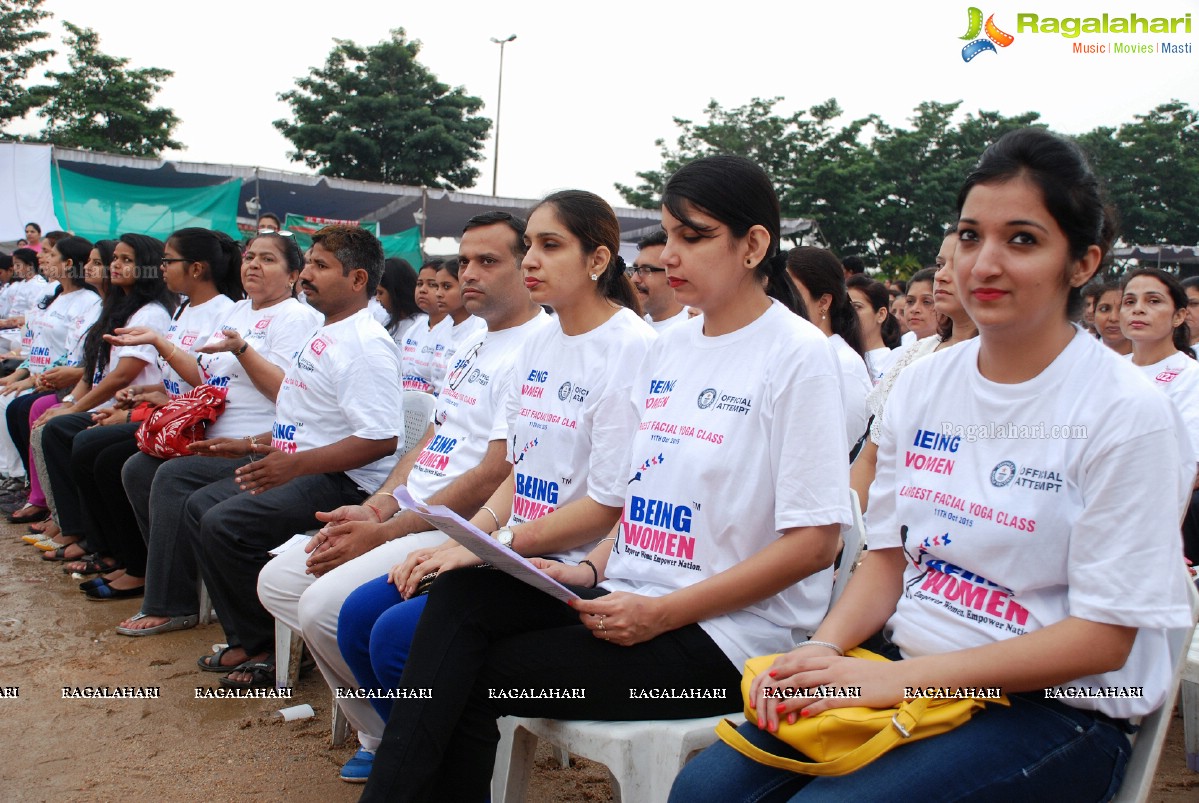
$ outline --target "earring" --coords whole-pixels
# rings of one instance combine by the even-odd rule
[[[598,274],[593,273],[589,275],[591,276],[590,277],[593,282],[598,281]]]

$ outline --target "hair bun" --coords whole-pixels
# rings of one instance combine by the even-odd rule
[[[622,273],[626,270],[626,264],[622,256],[618,253],[612,255],[611,264],[616,267],[616,269]]]

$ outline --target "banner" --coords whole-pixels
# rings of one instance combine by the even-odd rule
[[[39,224],[43,233],[64,228],[55,215],[51,186],[52,146],[6,142],[0,144],[0,241],[15,241],[25,237],[25,225],[31,221]]]
[[[60,221],[68,222],[73,233],[91,240],[110,239],[127,232],[149,235],[164,240],[174,231],[187,227],[200,227],[222,231],[235,238],[239,237],[236,215],[242,181],[238,178],[213,186],[193,188],[170,188],[118,183],[86,176],[62,167],[53,174],[54,208]]]
[[[422,260],[420,230],[416,227],[391,235],[379,235],[379,222],[367,221],[341,220],[289,213],[285,215],[283,228],[294,235],[297,243],[303,251],[307,251],[312,245],[311,235],[326,225],[343,225],[358,226],[374,234],[382,243],[385,256],[402,258],[409,262],[415,270],[419,269]]]

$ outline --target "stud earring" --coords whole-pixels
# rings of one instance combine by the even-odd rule
[[[593,273],[589,275],[591,276],[590,277],[593,282],[598,281],[598,274]]]

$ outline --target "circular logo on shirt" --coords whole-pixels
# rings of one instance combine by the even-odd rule
[[[565,401],[569,396],[573,387],[570,382],[565,382],[559,387],[558,394],[559,399]]]
[[[714,402],[718,394],[717,390],[713,388],[707,388],[700,393],[697,399],[697,404],[700,409],[708,409]]]
[[[1010,484],[1016,473],[1016,465],[1011,461],[1006,460],[997,464],[991,473],[990,480],[993,486],[998,487],[1004,487]]]

